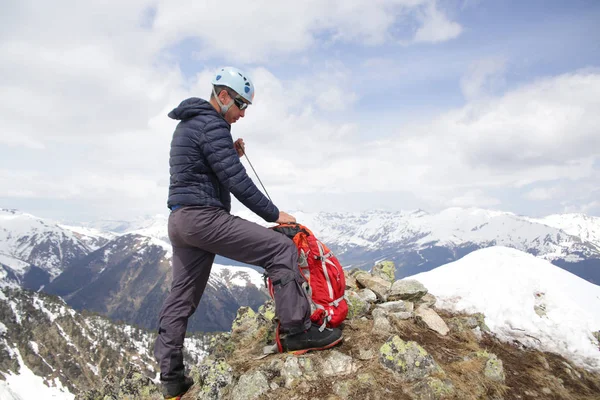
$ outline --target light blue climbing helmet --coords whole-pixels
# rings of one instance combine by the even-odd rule
[[[249,77],[244,72],[237,68],[233,67],[224,67],[218,71],[212,81],[212,85],[221,85],[230,88],[236,92],[251,105],[254,97],[254,86]]]

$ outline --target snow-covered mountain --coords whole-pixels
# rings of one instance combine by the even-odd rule
[[[76,262],[43,289],[45,292],[63,297],[68,304],[79,310],[92,310],[103,314],[115,320],[121,320],[150,329],[157,327],[160,308],[169,291],[172,278],[170,265],[172,256],[170,245],[158,239],[137,234],[124,234],[109,242],[104,246]],[[198,310],[189,323],[189,331],[221,331],[229,329],[239,306],[249,306],[257,309],[267,298],[260,273],[250,268],[238,267],[231,267],[215,264]]]
[[[4,273],[10,275],[21,285],[29,288],[36,289],[52,280],[75,261],[83,257],[103,244],[108,240],[108,236],[99,232],[83,231],[79,229],[62,226],[56,223],[14,210],[0,209],[0,266]]]
[[[549,260],[571,256],[576,257],[577,253],[588,255],[600,253],[600,243],[591,246],[579,235],[582,231],[572,233],[507,212],[474,209],[450,208],[435,214],[429,214],[421,210],[410,212],[398,212],[376,211],[361,213],[321,213],[317,214],[295,213],[299,222],[309,226],[317,235],[343,249],[360,248],[371,250],[381,249],[395,245],[410,245],[416,248],[425,248],[432,245],[448,247],[458,247],[476,244],[486,247],[490,245],[503,245],[534,253]]]
[[[161,214],[152,215],[139,217],[131,221],[117,220],[101,220],[83,224],[86,228],[102,232],[110,232],[115,235],[119,235],[133,233],[155,238],[164,241],[169,242],[167,228],[168,216]]]
[[[503,340],[510,342],[517,341],[528,347],[561,354],[587,369],[600,371],[600,286],[592,284],[544,260],[514,249],[499,246],[475,251],[459,260],[431,271],[416,275],[410,278],[420,281],[437,297],[436,307],[453,311],[484,314],[486,325]]]
[[[540,223],[563,230],[565,232],[571,235],[577,236],[584,240],[594,243],[600,247],[600,217],[588,216],[584,214],[554,214],[541,218],[536,219],[530,218],[531,221]]]
[[[123,375],[132,363],[146,375],[155,377],[158,371],[152,352],[155,336],[154,330],[149,332],[127,325],[113,323],[98,315],[81,315],[71,308],[60,298],[18,289],[2,289],[0,293],[0,377],[0,398],[4,400],[47,399],[73,399],[76,394],[98,385],[109,375]],[[185,357],[195,363],[204,356],[207,338],[187,336],[185,346]]]
[[[507,212],[470,208],[449,208],[433,215],[421,210],[406,212],[371,211],[360,213],[293,213],[298,222],[307,226],[336,253],[345,267],[370,268],[377,260],[386,259],[395,261],[398,266],[397,279],[429,270],[458,259],[477,249],[500,245],[517,249],[550,261],[594,283],[600,283],[600,243],[591,232],[600,232],[600,218],[587,218],[587,224],[574,224],[572,215],[565,215],[562,221],[558,215],[550,219],[556,222],[552,226],[544,220],[537,220]],[[266,226],[267,224],[249,211],[243,211],[240,216]]]

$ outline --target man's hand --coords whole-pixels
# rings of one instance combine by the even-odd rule
[[[237,153],[240,158],[244,156],[245,146],[244,140],[241,138],[240,138],[236,140],[234,144],[234,147]]]
[[[279,219],[275,222],[279,224],[292,223],[296,223],[296,218],[291,215],[284,212],[280,212],[279,215]]]

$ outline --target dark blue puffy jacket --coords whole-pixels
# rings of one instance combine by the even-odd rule
[[[256,186],[248,175],[236,152],[230,131],[231,125],[225,121],[209,102],[199,98],[191,98],[184,101],[167,116],[180,121],[173,134],[170,153],[170,181],[168,203],[169,208],[176,206],[212,206],[222,208],[229,212],[231,208],[230,192],[244,205],[268,222],[275,222],[279,216],[279,210]]]

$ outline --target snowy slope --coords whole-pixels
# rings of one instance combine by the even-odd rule
[[[46,383],[42,377],[36,375],[26,366],[18,349],[11,349],[12,353],[11,355],[17,358],[19,365],[19,374],[9,373],[5,376],[5,380],[0,382],[0,399],[5,400],[45,399],[70,400],[74,399],[75,395],[69,392],[69,390],[62,385],[58,378]]]
[[[34,265],[49,273],[52,278],[56,277],[71,261],[87,254],[95,248],[90,244],[96,240],[64,228],[53,222],[13,210],[0,209],[0,247],[1,263],[11,268],[18,274],[24,273],[30,265]]]
[[[600,351],[598,342],[591,333],[600,330],[600,286],[592,284],[543,260],[517,250],[498,246],[475,251],[459,260],[431,271],[409,277],[423,283],[438,300],[436,307],[452,310],[484,313],[486,325],[502,339],[508,341],[517,340],[525,345],[547,351],[558,353],[589,369],[600,370]],[[536,313],[536,307],[542,315]]]
[[[96,231],[105,232],[109,232],[115,235],[129,234],[130,233],[151,237],[169,242],[167,228],[168,216],[161,214],[155,214],[157,215],[139,217],[131,221],[115,220],[101,220],[90,223],[84,224],[88,228]]]
[[[222,283],[230,289],[235,286],[244,288],[249,285],[253,285],[257,288],[264,288],[264,281],[261,273],[251,268],[238,266],[228,266],[217,264],[213,264],[210,276],[210,280],[214,282],[218,281]]]
[[[100,316],[83,316],[68,306],[60,298],[18,289],[9,291],[0,289],[0,351],[14,361],[18,368],[0,369],[0,376],[4,377],[0,382],[0,400],[52,399],[72,399],[79,390],[88,390],[92,383],[97,385],[109,374],[113,374],[126,368],[132,362],[142,371],[155,377],[158,370],[152,353],[155,331],[149,332],[127,325],[113,323]],[[192,363],[196,363],[206,355],[205,338],[187,336],[185,343],[186,356]],[[12,363],[2,363],[3,368]],[[45,372],[44,376],[38,375]]]
[[[579,236],[583,239],[594,243],[600,246],[600,218],[581,214],[555,214],[543,218],[533,219],[529,220],[560,229],[571,235]]]

